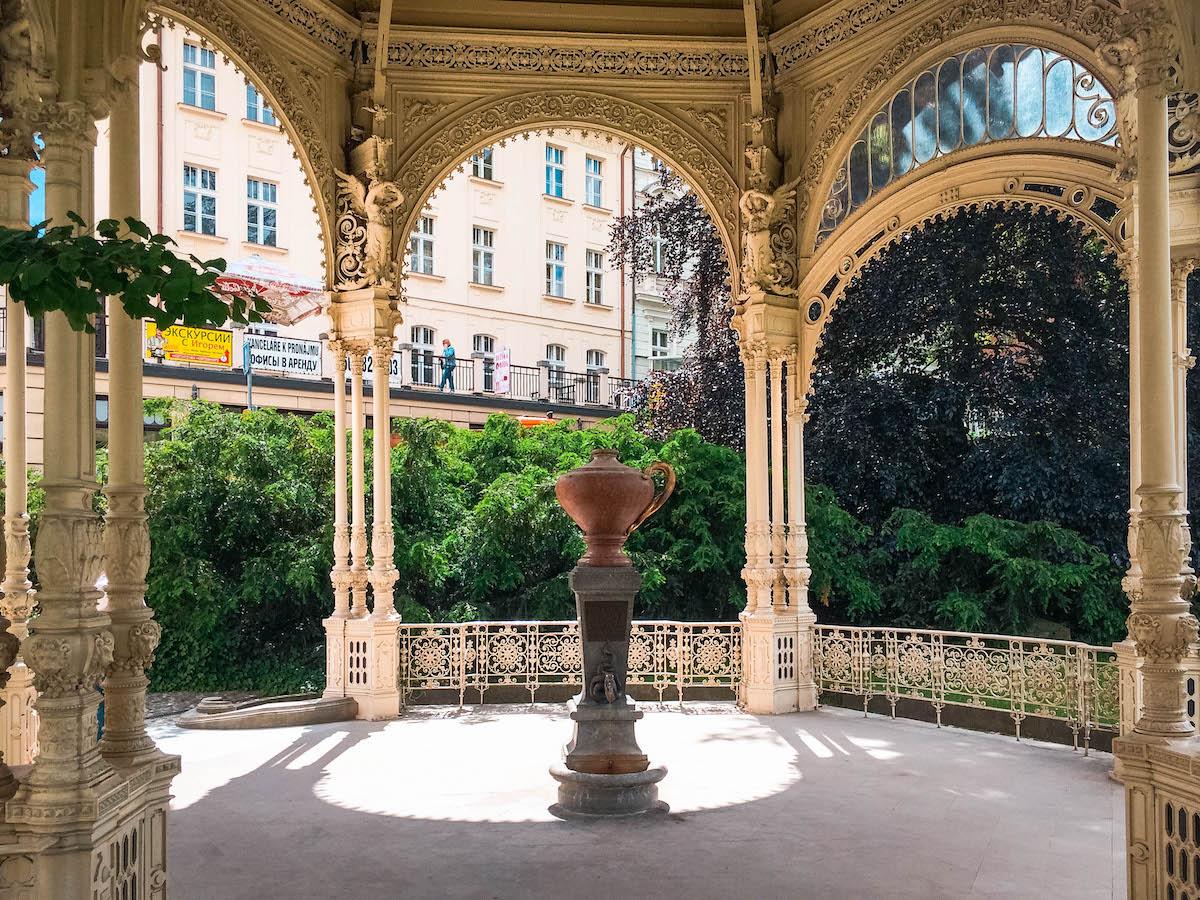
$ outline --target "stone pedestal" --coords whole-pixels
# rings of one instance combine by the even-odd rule
[[[344,639],[345,665],[345,696],[353,699],[357,705],[357,718],[373,721],[398,718],[401,700],[398,679],[398,652],[399,616],[387,619],[362,618],[346,620]]]
[[[657,783],[667,774],[664,766],[652,766],[636,741],[635,724],[643,715],[625,693],[633,601],[642,579],[630,566],[578,566],[572,571],[570,581],[576,596],[583,656],[583,688],[579,697],[568,704],[575,731],[565,750],[564,761],[551,767],[551,775],[559,782],[558,801],[550,810],[558,816],[571,817],[638,815],[667,808],[658,799]]]

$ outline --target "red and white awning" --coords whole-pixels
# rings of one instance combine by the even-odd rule
[[[225,273],[216,279],[216,288],[232,293],[251,294],[260,297],[270,303],[272,311],[264,317],[269,321],[285,325],[300,321],[320,311],[326,303],[326,293],[320,281],[312,279],[265,259],[260,254],[253,254],[229,265]]]

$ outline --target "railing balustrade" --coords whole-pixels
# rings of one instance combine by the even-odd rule
[[[527,400],[535,400],[540,399],[540,378],[541,374],[539,368],[514,364],[510,366],[509,395],[512,399]]]
[[[638,383],[636,380],[609,376],[609,397],[607,398],[609,405],[619,409],[632,409],[632,400],[635,388]]]
[[[582,655],[577,621],[513,621],[422,624],[405,622],[400,628],[398,655],[402,703],[409,704],[425,690],[456,690],[460,705],[469,699],[484,702],[488,689],[513,685],[528,692],[532,703],[539,688],[554,686],[580,686],[582,679]],[[709,622],[635,621],[631,630],[628,685],[649,685],[661,701],[671,694],[682,702],[687,688],[723,688],[735,695],[741,676],[741,627],[739,622]]]
[[[1119,672],[1113,648],[1035,638],[910,629],[817,625],[814,664],[819,690],[863,697],[864,712],[871,697],[887,698],[894,716],[899,699],[925,700],[933,706],[939,726],[943,709],[950,705],[1004,711],[1013,719],[1019,740],[1022,720],[1032,717],[1064,721],[1070,728],[1077,748],[1081,732],[1085,752],[1093,730],[1117,731],[1120,719]]]

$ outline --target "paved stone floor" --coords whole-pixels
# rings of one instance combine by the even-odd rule
[[[248,731],[183,731],[166,722],[153,726],[163,748],[183,756],[183,773],[176,781],[169,845],[173,899],[224,900],[282,898],[705,898],[1123,898],[1122,793],[1108,777],[1112,757],[1098,752],[1087,758],[1068,748],[832,709],[780,717],[751,717],[725,703],[649,706],[639,731],[644,750],[670,770],[660,789],[671,813],[655,819],[581,824],[558,821],[547,812],[556,787],[547,773],[570,729],[562,705],[419,708],[399,721]]]

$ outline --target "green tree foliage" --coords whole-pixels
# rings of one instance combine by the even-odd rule
[[[959,214],[906,237],[868,266],[846,293],[828,327],[818,359],[806,446],[809,477],[829,485],[852,512],[877,528],[898,508],[921,509],[938,522],[958,522],[980,512],[1024,522],[1051,520],[1072,529],[1116,556],[1123,553],[1128,503],[1128,306],[1126,289],[1113,258],[1100,242],[1050,215],[993,209]]]
[[[204,261],[194,256],[180,257],[172,249],[176,242],[167,235],[153,234],[146,224],[135,218],[101,220],[93,233],[81,217],[72,212],[67,214],[71,224],[52,225],[47,221],[26,229],[0,227],[0,283],[36,317],[52,311],[63,311],[73,330],[92,331],[91,319],[103,313],[105,296],[118,297],[127,314],[136,319],[151,318],[164,328],[179,322],[189,326],[223,325],[230,320],[244,324],[259,320],[270,304],[252,295],[232,295],[215,290],[215,281],[225,270],[224,259]]]
[[[656,276],[671,314],[670,328],[676,335],[693,335],[696,341],[685,350],[681,367],[674,372],[653,372],[639,384],[632,400],[639,413],[639,422],[649,433],[663,440],[680,428],[695,428],[705,439],[739,449],[744,441],[744,380],[735,334],[731,329],[730,272],[724,242],[701,202],[679,177],[664,169],[657,184],[648,191],[648,199],[633,211],[613,221],[609,250],[614,264],[631,272],[635,282],[645,276]]]
[[[146,457],[147,505],[153,549],[146,596],[164,629],[153,675],[155,689],[205,690],[255,687],[276,691],[300,686],[320,669],[322,634],[320,621],[333,607],[328,575],[331,566],[332,440],[328,416],[308,420],[264,410],[235,414],[205,402],[177,408],[167,439],[149,444]]]
[[[667,505],[631,537],[627,549],[645,581],[634,611],[640,618],[731,620],[743,609],[744,463],[740,454],[683,429],[662,442],[636,431],[631,415],[580,430],[571,421],[525,429],[509,416],[494,416],[476,433],[431,420],[397,420],[392,455],[397,605],[407,622],[574,618],[567,575],[583,551],[582,538],[555,501],[555,477],[587,461],[595,447],[612,447],[626,463],[641,467],[661,458],[676,468],[679,485]],[[333,607],[328,575],[332,562],[332,428],[327,415],[307,419],[267,409],[238,414],[201,401],[175,406],[167,435],[147,448],[148,508],[153,551],[147,596],[165,630],[152,676],[155,689],[291,691],[319,687],[323,676],[323,619]],[[807,491],[812,601],[822,621],[1035,633],[1050,621],[1064,624],[1077,637],[1110,641],[1124,613],[1114,565],[1074,534],[1048,523],[1019,524],[977,515],[961,526],[939,525],[925,514],[901,509],[877,531],[838,505],[830,488],[810,484]]]

